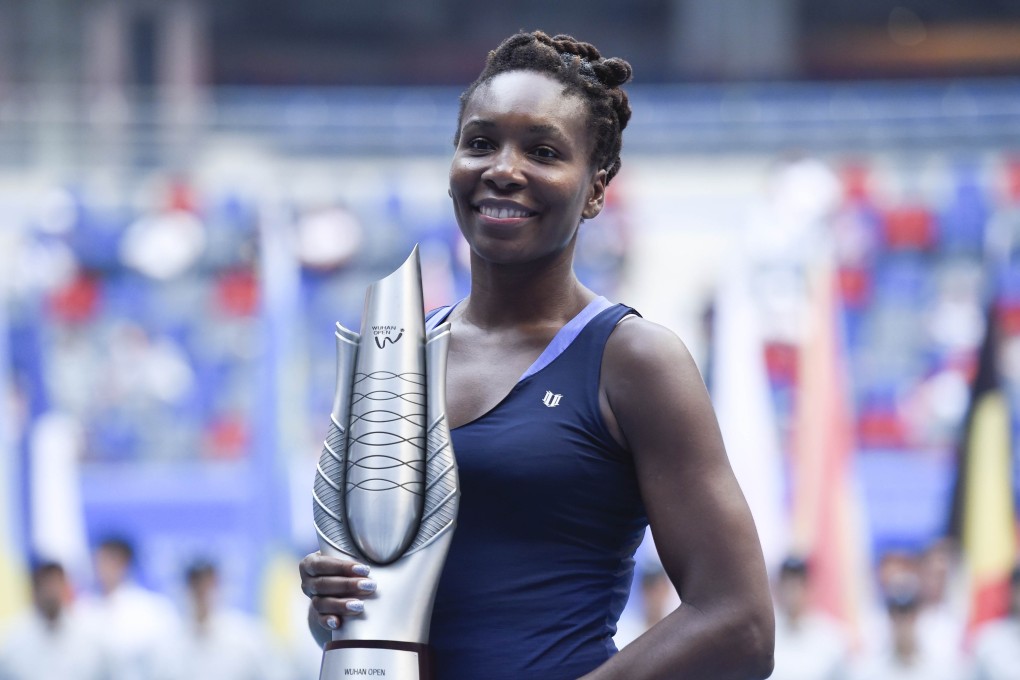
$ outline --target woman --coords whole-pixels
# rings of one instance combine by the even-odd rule
[[[584,288],[574,274],[572,260],[579,229],[603,208],[606,188],[620,167],[621,134],[631,115],[623,85],[632,76],[629,63],[605,58],[590,44],[537,32],[513,35],[490,54],[484,71],[462,96],[450,178],[450,194],[458,223],[471,249],[471,294],[431,319],[451,321],[447,407],[463,490],[458,523],[434,607],[431,638],[439,679],[608,678],[765,678],[771,673],[774,619],[762,555],[750,513],[730,468],[706,390],[692,357],[675,334]],[[634,551],[648,523],[663,565],[684,603],[618,654],[611,639],[629,590]],[[364,567],[312,554],[301,563],[303,589],[313,598],[310,619],[318,639],[364,608],[358,597]]]

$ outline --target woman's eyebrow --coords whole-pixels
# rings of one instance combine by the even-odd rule
[[[549,124],[534,124],[527,127],[529,133],[554,137],[562,140],[566,137],[561,129],[557,126]],[[464,129],[476,127],[485,129],[489,129],[497,127],[496,123],[492,121],[484,119],[471,119],[464,124]]]
[[[562,140],[567,138],[558,126],[546,124],[537,124],[528,127],[529,132],[536,134],[545,135]]]

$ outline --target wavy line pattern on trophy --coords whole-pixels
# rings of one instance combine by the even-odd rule
[[[417,373],[396,373],[385,371],[376,371],[368,375],[356,374],[352,402],[351,433],[348,443],[350,453],[347,460],[347,488],[349,492],[355,489],[370,491],[388,491],[397,487],[416,495],[421,495],[425,471],[424,456],[425,404],[424,375]],[[365,401],[393,408],[414,409],[403,412],[377,407],[371,410],[359,411]],[[394,387],[393,382],[408,391],[398,393],[388,389],[370,389]],[[371,390],[363,393],[357,390],[363,387]],[[385,424],[384,428],[375,428],[380,424]]]
[[[351,426],[349,430],[345,479],[348,517],[353,527],[354,541],[364,554],[376,562],[386,563],[400,556],[413,539],[418,530],[425,482],[425,436],[426,414],[425,375],[420,372],[404,372],[376,370],[368,373],[355,372],[351,402]],[[364,494],[379,494],[370,499]]]

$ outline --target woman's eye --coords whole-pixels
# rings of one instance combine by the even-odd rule
[[[475,150],[489,150],[493,148],[492,143],[483,138],[472,138],[467,143],[467,148]]]
[[[545,158],[549,159],[556,158],[559,157],[557,153],[553,148],[543,146],[535,149],[534,154],[535,155],[541,158]]]

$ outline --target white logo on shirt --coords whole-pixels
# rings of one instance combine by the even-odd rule
[[[558,406],[562,397],[562,394],[555,394],[547,390],[546,394],[542,401],[546,406],[550,408]]]

